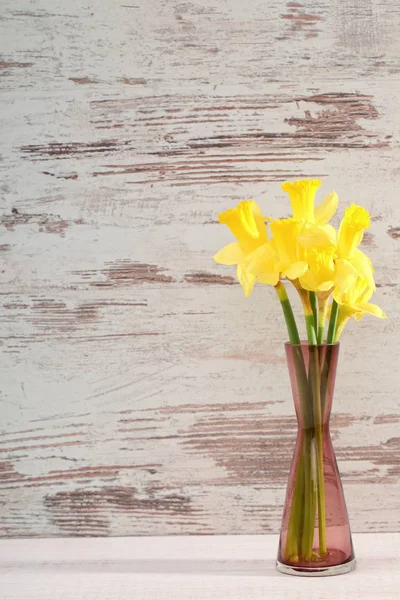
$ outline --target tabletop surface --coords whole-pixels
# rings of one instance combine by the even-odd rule
[[[305,599],[309,600],[398,599],[400,583],[400,533],[358,534],[353,536],[358,568],[350,574],[333,577],[306,578],[283,575],[275,570],[277,536],[192,536],[101,538],[14,539],[0,540],[0,575],[2,600],[55,600],[59,599],[90,600],[167,600],[171,599],[210,600]]]

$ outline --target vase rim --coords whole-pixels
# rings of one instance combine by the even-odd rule
[[[338,347],[340,346],[340,342],[336,342],[328,344],[329,343],[317,344],[309,344],[307,340],[303,340],[298,344],[294,344],[289,341],[285,342],[285,346],[288,347],[301,347],[305,346],[310,347]]]

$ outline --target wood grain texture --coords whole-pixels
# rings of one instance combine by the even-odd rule
[[[279,183],[286,178],[321,177],[324,192],[338,191],[342,209],[353,200],[364,204],[375,217],[364,243],[377,268],[377,299],[391,318],[385,322],[365,319],[350,326],[343,340],[332,426],[353,531],[399,531],[400,454],[398,382],[399,344],[399,258],[400,254],[399,153],[400,6],[394,0],[278,2],[226,0],[138,0],[132,4],[51,0],[2,0],[0,11],[0,179],[1,343],[0,532],[2,536],[85,536],[276,532],[279,527],[287,474],[294,443],[295,423],[283,348],[285,336],[280,310],[270,288],[258,287],[250,299],[244,299],[230,269],[213,264],[211,257],[231,237],[216,221],[216,213],[244,198],[256,198],[267,215],[286,216],[290,210]]]
[[[169,600],[177,597],[206,600],[232,599],[237,600],[260,599],[329,600],[334,597],[350,600],[374,600],[382,596],[386,600],[397,600],[400,581],[399,558],[399,534],[355,534],[354,539],[358,567],[351,573],[336,577],[305,578],[282,575],[275,570],[275,559],[278,542],[277,536],[193,536],[88,539],[0,540],[0,570],[3,600],[61,600],[73,598],[77,600],[130,599],[134,597],[143,600]]]

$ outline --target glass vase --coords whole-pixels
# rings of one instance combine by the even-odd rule
[[[287,343],[285,347],[298,425],[297,439],[290,471],[282,522],[277,562],[277,570],[287,574],[313,576],[342,574],[356,568],[350,528],[342,486],[330,435],[329,425],[339,350],[339,344],[312,346],[306,344],[294,345]]]

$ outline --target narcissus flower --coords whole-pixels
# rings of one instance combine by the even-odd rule
[[[364,229],[370,225],[370,217],[368,213],[363,207],[352,204],[346,211],[340,226],[338,235],[333,235],[328,243],[325,237],[326,233],[317,226],[313,225],[299,237],[299,242],[305,249],[305,258],[308,262],[309,269],[302,283],[308,290],[317,292],[328,288],[328,283],[332,281],[337,294],[343,294],[353,285],[359,276],[363,279],[374,289],[373,269],[371,261],[358,247],[362,240]],[[326,260],[329,260],[329,270],[326,269]],[[322,279],[324,274],[327,278],[325,283]]]
[[[227,225],[238,241],[231,243],[214,255],[215,262],[227,265],[237,265],[237,277],[244,291],[246,296],[249,296],[258,277],[248,269],[248,260],[249,256],[261,247],[266,246],[262,254],[266,253],[269,247],[267,229],[260,209],[257,203],[252,200],[247,200],[239,203],[235,209],[231,209],[218,215],[219,222]],[[279,279],[279,273],[276,269],[275,263],[272,264],[274,270],[270,275],[266,274],[258,280],[263,283],[271,283],[275,286]]]
[[[336,282],[338,294],[345,293],[355,282],[358,276],[365,280],[369,286],[375,289],[372,264],[370,260],[358,247],[362,241],[365,229],[370,226],[370,216],[366,208],[353,204],[347,208],[339,228],[338,234],[336,254],[336,263],[338,270],[348,275],[344,277]]]
[[[283,191],[286,191],[289,195],[294,220],[304,225],[301,234],[306,237],[303,245],[307,245],[307,240],[309,240],[309,245],[318,246],[324,246],[335,242],[336,233],[333,227],[327,224],[336,212],[338,204],[338,195],[334,192],[330,193],[318,206],[315,206],[315,198],[316,192],[321,184],[321,180],[311,180],[300,180],[293,182],[283,182],[282,187]]]
[[[346,290],[353,284],[359,273],[349,261],[339,261],[335,260],[336,250],[335,246],[331,245],[323,248],[309,248],[305,250],[304,257],[308,265],[308,269],[300,279],[301,286],[306,290],[318,293],[322,292],[324,296],[326,292],[330,292],[334,289],[341,290]]]
[[[315,223],[319,225],[325,225],[333,216],[337,210],[338,202],[338,197],[334,191],[324,199],[319,206],[315,207],[315,195],[317,190],[321,184],[321,180],[300,180],[293,182],[284,182],[281,188],[289,194],[293,215],[293,219],[299,222]]]
[[[386,318],[386,315],[378,305],[369,303],[375,288],[369,285],[364,279],[358,277],[353,285],[349,288],[345,294],[334,293],[334,297],[340,306],[338,315],[336,340],[339,338],[344,326],[350,317],[354,317],[358,321],[367,314],[380,318]]]
[[[304,250],[298,243],[298,237],[299,233],[302,229],[302,224],[290,219],[272,220],[270,227],[273,238],[261,246],[247,257],[246,264],[248,271],[254,275],[259,282],[275,285],[281,277],[285,277],[291,280],[297,279],[306,272],[308,267],[307,263],[303,258]]]
[[[331,290],[334,286],[336,272],[334,258],[336,250],[335,246],[331,245],[324,248],[309,248],[304,251],[304,257],[308,265],[307,271],[300,277],[300,283],[303,288],[309,291],[318,292],[326,292]]]
[[[337,249],[338,256],[344,258],[351,258],[362,241],[365,229],[370,228],[370,216],[367,210],[360,206],[353,204],[345,210],[344,217],[340,225],[338,234]]]
[[[220,254],[228,252],[228,254],[233,251],[233,246],[239,246],[242,253],[248,254],[267,241],[268,237],[267,230],[261,211],[257,203],[252,200],[246,200],[239,203],[237,207],[218,214],[219,222],[228,226],[238,241],[238,244],[231,244],[222,249]]]
[[[307,268],[307,263],[304,259],[304,249],[298,244],[298,237],[302,230],[302,224],[292,219],[283,219],[273,221],[270,225],[271,232],[273,237],[273,242],[277,251],[278,267],[283,277],[293,280],[298,278],[306,272]]]

